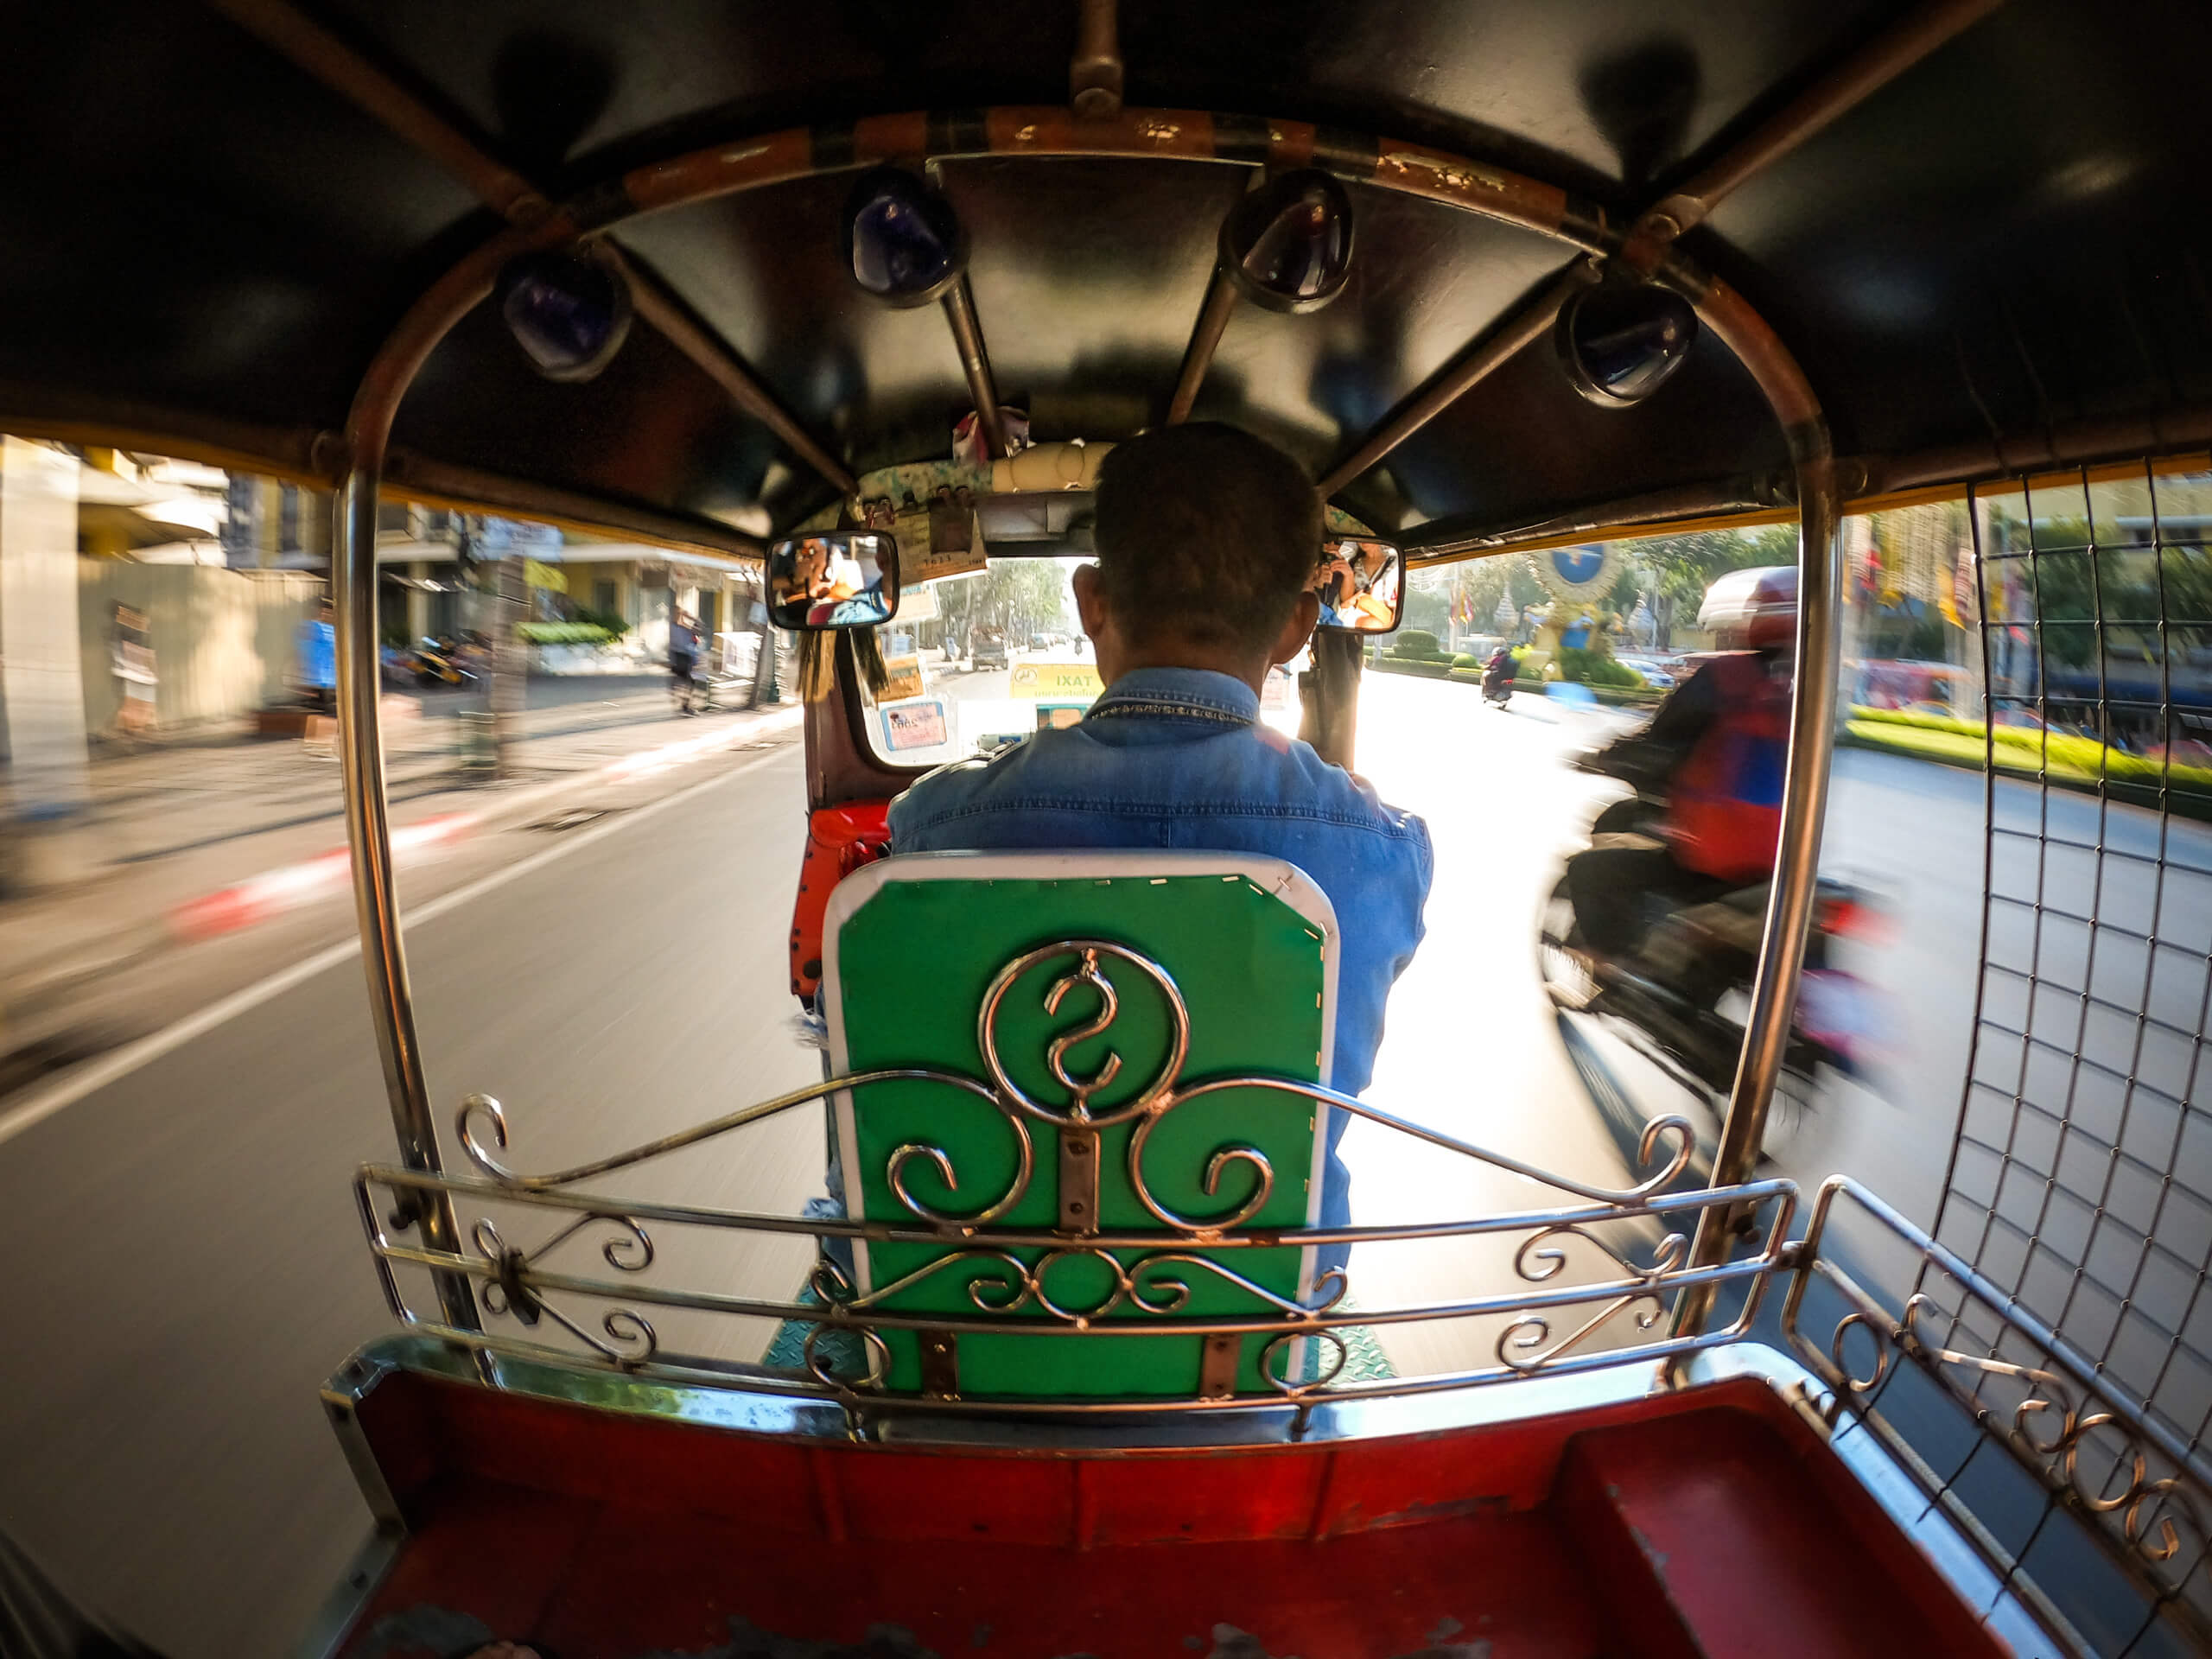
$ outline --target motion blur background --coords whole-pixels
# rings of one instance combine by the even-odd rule
[[[6,439],[0,477],[0,1246],[15,1264],[0,1370],[0,1524],[88,1600],[187,1659],[283,1649],[361,1541],[367,1520],[315,1396],[321,1377],[387,1321],[350,1206],[352,1166],[389,1152],[388,1120],[356,962],[317,620],[328,572],[330,499],[310,488],[149,456]],[[1792,1103],[1770,1145],[1774,1168],[1809,1185],[1835,1170],[1859,1175],[1917,1220],[2051,1238],[2087,1178],[2026,1179],[2024,1097],[2082,1102],[2099,1000],[2200,1033],[2212,917],[2212,475],[2140,474],[1901,508],[1848,522],[1842,726],[1823,865],[1876,895],[1887,925],[1851,956],[1880,1011],[1878,1069]],[[419,1012],[437,1098],[481,1089],[526,1107],[540,1164],[626,1145],[818,1077],[819,1055],[795,1039],[784,950],[805,823],[791,645],[765,630],[752,566],[453,510],[390,503],[379,524],[386,739]],[[1358,762],[1386,798],[1427,817],[1438,853],[1427,944],[1394,998],[1373,1102],[1584,1180],[1622,1181],[1649,1117],[1681,1109],[1712,1136],[1712,1107],[1602,1029],[1562,1028],[1538,982],[1535,928],[1563,857],[1616,787],[1567,763],[1644,717],[1710,640],[1696,625],[1706,589],[1730,570],[1795,563],[1795,528],[1752,523],[1692,535],[1504,555],[1414,574],[1402,631],[1375,644],[1360,703]],[[1096,693],[1059,560],[998,560],[912,595],[882,640],[893,671],[870,731],[889,755],[925,730],[959,752]],[[2106,1349],[2186,1437],[2212,1408],[2195,1279],[2135,1266],[2129,1304],[2156,1324],[2136,1353],[2116,1311]],[[1361,1219],[1516,1202],[1510,1185],[1417,1157],[1359,1126],[1348,1141]],[[819,1126],[799,1122],[692,1169],[679,1195],[737,1207],[792,1207],[819,1189]],[[2076,949],[2071,1033],[2037,1034],[2037,1009],[1983,987],[1984,870],[1992,883],[1991,960],[2024,925],[2030,995]],[[2207,1187],[2190,1037],[2163,1065],[2173,1192]],[[677,615],[696,617],[716,696],[690,717],[668,696],[667,632]],[[1504,709],[1484,704],[1478,680],[1491,652],[1550,641]],[[2069,894],[2078,912],[2138,918],[2139,949],[2064,944]],[[1377,1256],[1361,1295],[1437,1294],[1436,1271]],[[1382,1332],[1401,1370],[1438,1363],[1444,1328],[1410,1325]],[[1265,717],[1296,729],[1295,679],[1270,683]],[[2055,1083],[2026,1080],[2063,1045],[2074,1069]]]

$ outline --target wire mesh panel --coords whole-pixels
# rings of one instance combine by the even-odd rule
[[[2152,1605],[2136,1630],[2100,1617],[2093,1651],[2145,1652],[2160,1611],[2212,1630],[2196,1498],[2212,1469],[2212,1299],[2203,1293],[2212,1252],[2212,1118],[2197,1105],[2212,945],[2212,478],[2146,467],[2119,478],[2082,473],[1982,490],[1970,500],[1987,715],[1986,884],[1975,1031],[1935,1238],[1992,1296],[1961,1294],[1961,1274],[1923,1266],[1920,1309],[1906,1313],[1923,1351],[1960,1357],[1974,1377],[1967,1403],[1995,1427],[2031,1433],[2021,1460],[2045,1477],[2021,1537],[2040,1537],[2037,1516],[2062,1508],[2087,1521],[2144,1580]],[[2150,1433],[2099,1440],[2110,1412],[2083,1408],[2075,1440],[2037,1465],[2060,1409],[2035,1391],[2062,1349]],[[2053,1340],[2024,1339],[2007,1313],[2029,1315]]]

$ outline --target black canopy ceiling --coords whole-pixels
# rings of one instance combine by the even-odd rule
[[[2212,10],[2199,0],[2011,0],[1729,196],[1683,245],[1748,296],[1804,364],[1846,454],[1898,456],[2000,440],[2025,454],[2084,421],[2158,418],[2181,432],[2212,403],[2206,88],[2212,67]],[[442,168],[213,8],[181,0],[77,0],[16,12],[0,64],[0,425],[97,419],[300,463],[314,435],[340,427],[358,374],[409,302],[498,220]],[[1576,189],[1625,220],[1904,9],[1879,0],[1123,1],[1120,32],[1130,105],[1291,117],[1433,144]],[[301,9],[556,198],[696,144],[874,112],[1065,101],[1074,4],[555,0],[302,0]],[[1002,392],[1031,410],[1038,437],[1122,435],[1159,417],[1206,286],[1216,228],[1243,174],[1220,163],[984,157],[947,163],[943,183],[973,232],[973,291]],[[804,424],[855,469],[942,454],[969,397],[943,318],[874,306],[838,269],[835,227],[846,181],[835,175],[775,185],[634,221],[617,234],[740,353]],[[761,508],[779,526],[826,501],[830,488],[649,327],[591,385],[543,382],[481,308],[436,352],[399,418],[397,442],[432,460],[692,519]],[[1345,499],[1421,538],[1535,520],[1582,504],[1692,485],[1751,491],[1786,472],[1781,440],[1745,373],[1708,338],[1685,372],[1639,409],[1601,411],[1575,397],[1540,342],[1420,434]],[[1567,255],[1534,232],[1355,184],[1358,245],[1352,285],[1331,308],[1301,318],[1238,308],[1196,409],[1275,435],[1319,471]]]

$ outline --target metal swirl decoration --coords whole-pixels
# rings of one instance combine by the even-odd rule
[[[1688,1240],[1680,1233],[1668,1233],[1656,1248],[1649,1267],[1634,1262],[1580,1223],[1548,1225],[1524,1239],[1515,1253],[1513,1263],[1516,1273],[1527,1282],[1541,1283],[1555,1276],[1566,1268],[1566,1252],[1550,1241],[1571,1236],[1580,1239],[1613,1262],[1626,1278],[1647,1286],[1680,1270],[1687,1256]]]
[[[640,1274],[655,1264],[654,1242],[616,1200],[580,1192],[542,1197],[799,1109],[842,1099],[887,1082],[940,1084],[988,1105],[1013,1135],[1014,1174],[1004,1190],[969,1210],[952,1154],[933,1136],[899,1141],[883,1163],[884,1182],[903,1217],[872,1217],[847,1230],[859,1240],[948,1238],[953,1244],[869,1290],[824,1254],[809,1275],[813,1306],[784,1313],[805,1325],[804,1370],[849,1404],[888,1389],[893,1354],[882,1332],[912,1317],[887,1314],[904,1294],[926,1283],[956,1285],[969,1309],[951,1323],[970,1331],[1021,1315],[1084,1333],[1119,1319],[1135,1334],[1168,1335],[1192,1315],[1199,1287],[1235,1294],[1230,1327],[1264,1337],[1259,1363],[1268,1387],[1306,1413],[1344,1372],[1350,1347],[1325,1322],[1347,1296],[1344,1269],[1329,1268],[1303,1301],[1252,1278],[1237,1255],[1192,1248],[1225,1243],[1274,1252],[1311,1243],[1303,1219],[1261,1233],[1249,1230],[1279,1194],[1278,1171],[1261,1146],[1234,1138],[1209,1150],[1192,1185],[1219,1209],[1182,1214],[1153,1186],[1145,1165],[1161,1123],[1184,1105],[1233,1090],[1262,1095],[1319,1126],[1319,1109],[1339,1109],[1427,1144],[1630,1215],[1643,1213],[1687,1169],[1696,1141],[1686,1118],[1662,1116],[1644,1128],[1634,1185],[1615,1189],[1559,1175],[1395,1116],[1317,1083],[1255,1074],[1185,1080],[1192,1023],[1180,990],[1160,963],[1111,940],[1078,938],[1037,945],[1000,968],[976,1011],[983,1079],[931,1067],[890,1067],[835,1077],[571,1168],[527,1173],[504,1161],[511,1125],[499,1101],[478,1093],[461,1101],[454,1123],[463,1153],[506,1202],[560,1203],[571,1212],[538,1245],[514,1249],[486,1218],[468,1236],[490,1270],[474,1268],[489,1313],[556,1328],[609,1364],[632,1370],[653,1362],[659,1344],[652,1324],[626,1306],[589,1319],[547,1303],[542,1280],[554,1277],[557,1294],[616,1300],[618,1290],[540,1271],[548,1256],[585,1240],[616,1273]],[[1611,1260],[1624,1281],[1591,1287],[1597,1315],[1555,1341],[1549,1314],[1524,1310],[1498,1338],[1498,1358],[1512,1372],[1537,1371],[1586,1344],[1616,1314],[1630,1311],[1646,1332],[1659,1319],[1662,1282],[1681,1273],[1688,1249],[1681,1233],[1669,1233],[1649,1267],[1630,1262],[1587,1226],[1589,1212],[1559,1216],[1523,1240],[1514,1268],[1529,1284],[1548,1283],[1566,1271],[1570,1236]],[[1139,1245],[1159,1233],[1101,1236],[1068,1223],[1033,1232],[1004,1227],[1036,1179],[1036,1124],[1096,1147],[1098,1130],[1126,1125],[1128,1185],[1147,1214],[1170,1231],[1166,1249]],[[1045,1016],[1077,1016],[1042,1039],[1047,1100],[1031,1097],[1009,1074],[999,1045],[999,1017],[1026,983],[1033,986]],[[1118,1047],[1080,1067],[1071,1058],[1087,1045],[1096,1050],[1128,1012],[1128,993],[1147,982],[1160,995],[1167,1028],[1160,1065],[1132,1094],[1129,1058]],[[737,1217],[683,1206],[639,1205],[645,1219],[807,1233],[801,1218]],[[2147,1527],[2169,1495],[2143,1471],[2113,1505],[2127,1525]],[[1320,1343],[1313,1376],[1276,1376],[1295,1342]],[[654,1300],[702,1307],[708,1301],[661,1291]],[[833,1330],[859,1337],[860,1347],[821,1342]],[[393,1259],[421,1259],[411,1247],[390,1250]],[[1107,1090],[1120,1090],[1121,1104],[1100,1104]]]
[[[1253,1171],[1255,1178],[1250,1193],[1228,1213],[1212,1217],[1187,1217],[1171,1210],[1154,1195],[1144,1173],[1143,1158],[1151,1134],[1173,1109],[1191,1096],[1178,1095],[1166,1099],[1157,1110],[1145,1116],[1132,1133],[1126,1157],[1127,1172],[1134,1192],[1149,1212],[1166,1225],[1202,1239],[1212,1239],[1247,1224],[1265,1206],[1274,1192],[1274,1174],[1271,1163],[1259,1149],[1240,1143],[1217,1148],[1210,1157],[1202,1175],[1201,1189],[1208,1198],[1218,1196],[1225,1173],[1231,1165],[1241,1163]]]
[[[507,1256],[523,1269],[540,1263],[561,1245],[594,1224],[604,1223],[617,1230],[602,1245],[601,1255],[610,1267],[622,1272],[640,1273],[651,1268],[656,1256],[652,1240],[639,1224],[628,1216],[609,1211],[592,1211],[582,1214],[530,1251],[518,1250],[505,1244],[494,1223],[488,1217],[478,1219],[472,1227],[472,1241],[486,1259],[496,1261]]]
[[[2114,1411],[2080,1409],[2069,1381],[2050,1370],[1931,1344],[1919,1332],[1918,1320],[1936,1302],[1923,1292],[1907,1300],[1903,1318],[1889,1334],[1898,1348],[1920,1360],[1946,1382],[1953,1395],[1979,1415],[1990,1411],[1980,1401],[1980,1383],[1963,1389],[1950,1379],[1956,1370],[2002,1378],[2021,1387],[2005,1438],[2043,1473],[2046,1484],[2091,1515],[2118,1517],[2118,1530],[2126,1548],[2149,1565],[2165,1566],[2183,1553],[2182,1527],[2193,1535],[2192,1563],[2198,1573],[2212,1562],[2212,1534],[2190,1489],[2176,1476],[2151,1478],[2149,1450]],[[2118,1491],[2089,1489],[2082,1484],[2080,1460],[2089,1437],[2108,1429],[2119,1441],[2113,1468],[2126,1476]]]
[[[1135,1288],[1131,1274],[1111,1252],[1096,1247],[1049,1252],[1028,1270],[1028,1298],[1047,1315],[1077,1330],[1089,1330],[1092,1321],[1107,1316],[1131,1299]],[[1108,1272],[1110,1287],[1105,1296],[1084,1308],[1065,1304],[1047,1292],[1045,1282],[1053,1268],[1067,1260],[1086,1258],[1103,1264]]]
[[[826,1308],[836,1310],[849,1305],[858,1293],[850,1278],[832,1257],[825,1254],[818,1255],[809,1276],[808,1287],[817,1302]]]
[[[1501,1332],[1495,1351],[1500,1363],[1526,1375],[1537,1372],[1579,1348],[1617,1314],[1637,1306],[1634,1319],[1638,1331],[1648,1331],[1664,1315],[1664,1303],[1654,1291],[1638,1290],[1613,1298],[1589,1319],[1557,1342],[1550,1342],[1551,1323],[1548,1316],[1532,1312],[1517,1317]]]
[[[1318,1325],[1309,1332],[1289,1332],[1278,1334],[1262,1347],[1259,1360],[1260,1373],[1272,1389],[1294,1402],[1306,1402],[1311,1396],[1325,1392],[1350,1362],[1350,1346],[1338,1332],[1331,1327]],[[1287,1351],[1291,1344],[1309,1339],[1319,1345],[1324,1354],[1312,1378],[1292,1378],[1288,1374]],[[1282,1359],[1284,1376],[1276,1375],[1277,1360]]]
[[[1109,1050],[1099,1071],[1089,1079],[1077,1079],[1066,1071],[1065,1056],[1074,1047],[1111,1029],[1119,1014],[1119,997],[1113,984],[1100,969],[1096,949],[1084,948],[1077,967],[1054,982],[1043,1002],[1047,1014],[1057,1015],[1065,995],[1078,985],[1090,987],[1100,997],[1101,1007],[1090,1023],[1058,1033],[1047,1046],[1046,1068],[1072,1098],[1066,1115],[1078,1124],[1090,1122],[1090,1098],[1110,1084],[1122,1068],[1121,1053]]]
[[[1304,1303],[1280,1294],[1207,1256],[1180,1251],[1156,1252],[1127,1263],[1103,1247],[1076,1245],[1046,1251],[1030,1263],[1006,1249],[977,1246],[946,1253],[866,1294],[856,1293],[842,1272],[825,1257],[817,1262],[812,1285],[833,1322],[882,1307],[893,1299],[931,1280],[974,1268],[962,1286],[970,1302],[986,1314],[1011,1314],[1033,1306],[1047,1317],[1081,1332],[1124,1307],[1157,1317],[1183,1313],[1192,1294],[1191,1280],[1167,1269],[1198,1270],[1277,1311],[1301,1320],[1317,1320],[1341,1301],[1347,1285],[1342,1268],[1332,1268],[1321,1277],[1314,1300]],[[1046,1281],[1057,1267],[1075,1259],[1089,1259],[1104,1268],[1109,1281],[1104,1294],[1081,1306],[1047,1289]]]
[[[1000,1108],[1055,1128],[1108,1128],[1146,1116],[1175,1084],[1189,1052],[1190,1024],[1187,1008],[1173,980],[1160,964],[1125,945],[1104,939],[1080,938],[1044,945],[1023,953],[1001,969],[986,991],[977,1014],[977,1042]],[[1171,1028],[1167,1051],[1156,1074],[1133,1099],[1108,1111],[1093,1111],[1090,1100],[1121,1072],[1121,1056],[1111,1052],[1099,1072],[1088,1080],[1076,1080],[1066,1072],[1064,1060],[1070,1048],[1109,1030],[1119,1011],[1119,998],[1099,964],[1103,956],[1126,962],[1150,979],[1162,994]],[[1058,1109],[1033,1100],[1009,1077],[999,1049],[996,1029],[1000,1010],[1015,983],[1039,964],[1072,954],[1077,965],[1052,985],[1042,1003],[1047,1014],[1057,1014],[1068,991],[1081,984],[1101,994],[1101,1009],[1089,1024],[1055,1037],[1047,1052],[1048,1068],[1071,1096],[1070,1105]]]
[[[917,1158],[928,1160],[948,1191],[957,1192],[960,1185],[950,1157],[943,1148],[924,1142],[906,1142],[893,1150],[886,1162],[886,1180],[894,1196],[911,1213],[938,1228],[965,1236],[1000,1220],[1026,1195],[1033,1176],[1035,1150],[1027,1126],[1020,1117],[1005,1113],[1005,1120],[1016,1140],[1017,1172],[1003,1194],[982,1209],[965,1215],[940,1211],[915,1197],[906,1186],[906,1166]]]
[[[642,1273],[652,1264],[655,1254],[650,1237],[634,1219],[617,1213],[593,1211],[583,1214],[529,1252],[507,1244],[490,1217],[479,1218],[471,1227],[471,1243],[493,1268],[493,1275],[481,1287],[479,1299],[488,1312],[534,1327],[542,1319],[549,1319],[608,1361],[626,1368],[648,1363],[658,1351],[657,1334],[648,1320],[627,1308],[609,1309],[600,1322],[604,1341],[568,1317],[531,1279],[531,1269],[565,1243],[597,1222],[612,1224],[618,1231],[602,1244],[601,1254],[610,1267],[625,1273]]]
[[[1891,1349],[1882,1339],[1885,1333],[1878,1330],[1872,1317],[1863,1312],[1854,1311],[1839,1322],[1832,1336],[1828,1352],[1835,1368],[1836,1378],[1852,1395],[1865,1395],[1876,1389],[1886,1376],[1891,1364]],[[1850,1331],[1861,1327],[1875,1336],[1872,1370],[1863,1375],[1852,1367],[1846,1357],[1846,1343]]]
[[[1681,1233],[1669,1233],[1659,1243],[1648,1267],[1631,1261],[1580,1224],[1548,1225],[1527,1237],[1516,1249],[1512,1261],[1516,1274],[1532,1284],[1551,1281],[1566,1268],[1567,1252],[1553,1241],[1574,1236],[1610,1260],[1635,1287],[1612,1297],[1596,1314],[1560,1340],[1550,1342],[1552,1325],[1547,1314],[1532,1312],[1516,1316],[1501,1332],[1495,1350],[1500,1363],[1518,1372],[1535,1372],[1578,1348],[1617,1315],[1634,1306],[1637,1329],[1649,1332],[1665,1311],[1656,1287],[1683,1268],[1689,1243]]]
[[[810,1326],[802,1344],[802,1362],[808,1372],[819,1382],[840,1395],[849,1396],[862,1391],[879,1392],[887,1385],[892,1361],[890,1350],[881,1337],[873,1329],[844,1327],[830,1324],[818,1324]],[[835,1355],[824,1352],[819,1345],[826,1336],[842,1330],[860,1337],[861,1369],[857,1376],[840,1372]]]

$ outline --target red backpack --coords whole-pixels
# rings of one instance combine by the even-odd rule
[[[1779,835],[1789,732],[1789,688],[1787,679],[1770,671],[1768,658],[1747,651],[1715,657],[1708,666],[1719,674],[1720,709],[1670,780],[1667,834],[1675,858],[1686,868],[1726,880],[1748,882],[1764,879],[1771,873]]]

